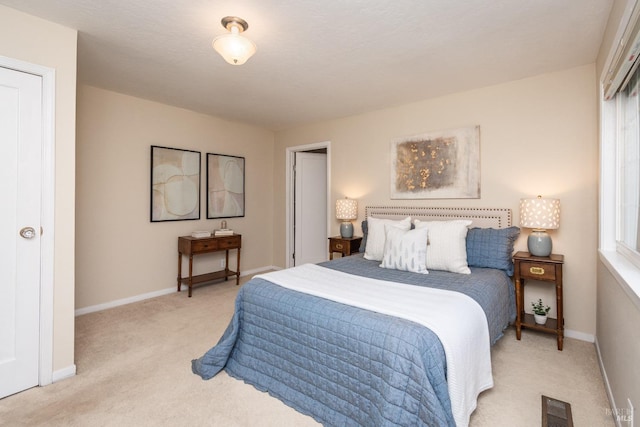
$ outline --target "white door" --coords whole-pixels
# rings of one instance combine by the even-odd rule
[[[3,207],[0,211],[0,269],[3,278],[0,282],[0,398],[37,385],[39,377],[40,246],[42,120],[42,77],[0,67],[0,199]]]
[[[328,260],[327,211],[326,201],[327,197],[327,177],[326,172],[327,158],[326,154],[318,153],[295,152],[295,209],[294,230],[295,236],[294,265],[301,265],[307,263],[317,263]]]

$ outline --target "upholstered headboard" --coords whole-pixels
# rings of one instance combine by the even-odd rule
[[[401,219],[409,216],[413,219],[418,219],[424,221],[466,219],[473,221],[470,227],[493,228],[497,229],[510,227],[512,224],[512,214],[511,209],[505,208],[450,208],[428,207],[394,206],[365,206],[365,213],[366,218],[370,217],[388,219]]]

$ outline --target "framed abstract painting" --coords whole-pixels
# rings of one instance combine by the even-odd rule
[[[151,222],[187,220],[200,220],[200,186],[201,164],[201,152],[158,146],[151,146],[151,189],[150,218]]]
[[[243,157],[219,154],[207,153],[207,219],[241,217],[245,217],[245,158]]]
[[[391,199],[453,199],[480,198],[480,126],[472,126],[463,128],[432,132],[398,139],[391,143]]]

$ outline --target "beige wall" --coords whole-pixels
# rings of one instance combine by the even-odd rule
[[[56,93],[55,110],[55,230],[53,352],[53,369],[55,378],[55,371],[73,369],[74,359],[74,252],[75,180],[75,106],[76,84],[76,53],[77,31],[0,6],[0,55],[54,69],[56,74],[55,89]]]
[[[636,426],[640,405],[640,366],[638,362],[640,358],[640,311],[625,290],[626,285],[618,281],[617,276],[610,271],[607,265],[599,259],[598,264],[597,295],[597,343],[610,397],[621,415],[629,415],[627,399],[631,400],[636,409]],[[626,0],[615,0],[612,9],[597,62],[598,82],[602,79],[605,65],[616,39],[624,11],[630,1]]]
[[[285,236],[285,147],[331,140],[332,199],[347,196],[359,200],[359,222],[364,218],[364,206],[368,204],[400,204],[404,205],[502,207],[513,209],[515,226],[519,221],[518,199],[540,194],[561,199],[561,228],[552,233],[555,252],[565,254],[565,327],[587,340],[595,334],[597,215],[597,120],[594,64],[576,68],[351,117],[301,127],[276,133],[274,231],[275,236]],[[389,152],[391,140],[398,137],[471,125],[481,125],[481,198],[474,200],[436,200],[392,201],[389,197]],[[538,295],[554,300],[552,286],[533,283],[528,299]],[[281,267],[285,264],[284,239],[274,239],[274,262]],[[516,248],[527,250],[524,230]],[[338,233],[338,222],[334,221],[332,233]]]
[[[193,230],[212,230],[220,227],[220,220],[206,220],[206,152],[245,156],[246,217],[227,219],[228,226],[243,235],[241,271],[264,268],[272,265],[273,181],[273,132],[223,120],[186,110],[88,86],[81,85],[78,89],[78,114],[77,137],[76,308],[80,309],[170,288],[176,286],[177,268],[177,237],[190,234]],[[201,221],[150,222],[150,145],[187,149],[201,152]],[[194,262],[197,274],[206,268],[220,269],[219,260],[222,254],[197,256]]]
[[[604,264],[598,262],[597,342],[602,364],[610,392],[617,408],[621,410],[620,415],[629,414],[623,411],[628,408],[627,399],[631,399],[636,409],[636,418],[640,399],[640,335],[640,311]]]

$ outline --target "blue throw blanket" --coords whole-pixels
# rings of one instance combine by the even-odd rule
[[[428,329],[412,322],[368,311],[286,289],[261,279],[252,279],[239,290],[232,321],[217,345],[200,358],[192,362],[192,370],[206,380],[221,370],[277,397],[288,405],[326,425],[366,425],[449,426],[454,425],[446,382],[446,362],[443,348],[434,333]],[[476,299],[489,315],[489,328],[492,341],[498,338],[511,319],[513,308],[512,287],[506,274],[497,270],[473,269],[472,275],[432,272],[427,276],[405,273],[413,278],[400,277],[393,280],[407,282],[436,282],[435,287],[442,287],[446,277],[454,288],[464,289],[467,294]],[[346,272],[390,280],[387,275],[394,276],[402,272],[378,268],[376,263],[355,255],[321,265]],[[499,322],[493,321],[494,311],[506,313]],[[492,293],[494,297],[485,297],[484,292]]]

